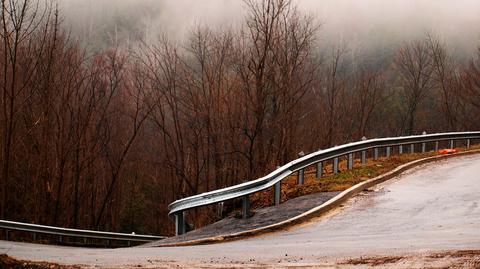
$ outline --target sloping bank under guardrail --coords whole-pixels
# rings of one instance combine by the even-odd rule
[[[202,238],[195,239],[176,242],[162,242],[163,240],[140,246],[141,247],[163,247],[186,246],[217,243],[243,239],[266,234],[300,225],[313,219],[324,216],[327,213],[336,208],[357,194],[376,185],[398,176],[402,173],[410,169],[418,166],[424,164],[442,160],[453,157],[464,156],[475,154],[479,154],[480,150],[477,149],[449,155],[438,155],[420,159],[401,165],[386,173],[368,180],[359,183],[340,193],[322,204],[296,216],[276,223],[261,227],[243,231]]]

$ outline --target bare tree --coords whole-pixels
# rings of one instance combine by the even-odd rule
[[[438,88],[441,93],[441,97],[442,111],[447,125],[447,129],[453,131],[457,129],[456,116],[458,107],[457,96],[454,91],[452,91],[456,73],[455,74],[453,59],[448,54],[445,45],[441,43],[439,39],[431,34],[427,34],[426,40],[433,69],[433,77],[436,88]]]
[[[405,99],[407,110],[404,120],[404,127],[403,129],[406,134],[412,134],[416,131],[415,127],[417,111],[424,98],[426,98],[433,86],[433,69],[432,60],[429,54],[427,41],[418,40],[407,44],[398,50],[395,60],[395,65],[399,73],[399,77],[403,96]]]
[[[339,142],[339,140],[336,134],[340,133],[339,130],[345,124],[342,120],[344,113],[342,107],[345,101],[346,85],[346,78],[341,69],[344,69],[345,59],[344,59],[347,49],[345,45],[342,45],[337,47],[332,48],[331,54],[326,62],[325,66],[321,74],[323,81],[322,93],[321,97],[323,101],[323,129],[325,130],[323,139],[324,143],[321,147],[323,148],[331,146]]]
[[[462,68],[459,78],[453,90],[456,95],[460,98],[462,104],[458,113],[461,118],[461,122],[463,129],[468,130],[480,128],[480,123],[478,120],[478,114],[480,111],[480,47],[477,52],[477,57],[469,61],[467,65]]]
[[[48,35],[48,31],[38,31],[43,25],[43,29],[49,29],[48,25],[51,21],[52,8],[41,1],[29,0],[20,0],[10,1],[2,0],[0,4],[1,6],[1,25],[0,36],[2,44],[1,56],[2,74],[2,94],[0,103],[2,111],[1,125],[2,131],[2,153],[1,157],[2,169],[1,173],[2,199],[0,214],[2,218],[6,218],[8,213],[5,207],[9,202],[8,189],[12,166],[14,159],[13,153],[16,142],[16,133],[18,125],[19,113],[30,97],[31,93],[28,88],[29,83],[32,76],[39,64],[41,57],[45,53],[44,44]]]
[[[108,174],[109,178],[106,186],[106,192],[103,198],[100,202],[100,206],[95,223],[95,227],[99,229],[107,205],[111,200],[118,183],[121,173],[134,142],[139,134],[144,123],[151,111],[149,107],[145,105],[145,96],[142,78],[138,76],[138,73],[131,73],[127,56],[121,54],[121,52],[114,50],[106,55],[106,78],[105,91],[108,98],[108,103],[113,102],[116,109],[112,111],[107,105],[104,109],[100,123],[104,136],[102,148],[108,167]],[[121,136],[117,135],[120,133],[124,134]],[[124,109],[117,109],[122,106]]]
[[[358,77],[355,82],[352,96],[354,109],[351,118],[355,121],[351,124],[357,127],[356,133],[354,137],[355,140],[359,140],[364,136],[368,136],[368,132],[374,112],[385,98],[385,82],[383,75],[380,71],[373,71],[362,68],[359,72]]]

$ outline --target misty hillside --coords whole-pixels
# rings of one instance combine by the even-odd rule
[[[440,36],[457,55],[464,57],[473,53],[480,38],[480,31],[471,25],[478,25],[480,21],[478,14],[480,3],[474,0],[449,1],[409,0],[395,0],[391,1],[373,0],[360,1],[350,0],[294,0],[295,4],[304,12],[314,15],[322,25],[319,35],[320,43],[330,45],[345,42],[359,51],[382,50],[394,46],[399,46],[401,42],[417,38],[427,32],[431,32]],[[71,28],[74,34],[93,49],[104,49],[116,41],[120,43],[143,41],[153,42],[160,36],[165,34],[174,39],[184,39],[195,25],[205,25],[214,28],[234,27],[242,22],[246,13],[242,0],[204,0],[200,1],[178,0],[61,0],[60,4],[67,27]]]

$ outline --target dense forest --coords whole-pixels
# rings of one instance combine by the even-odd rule
[[[182,42],[172,41],[165,35],[149,42],[142,42],[143,35],[137,35],[135,46],[112,43],[110,47],[93,52],[85,49],[63,24],[61,10],[53,2],[32,0],[1,1],[0,58],[0,219],[68,227],[167,235],[173,233],[173,223],[168,217],[167,205],[176,199],[252,180],[295,158],[300,151],[310,152],[367,137],[379,137],[480,129],[480,51],[466,60],[454,56],[441,38],[431,31],[414,40],[405,40],[393,48],[363,57],[351,57],[349,43],[323,47],[317,34],[323,30],[318,18],[302,13],[288,0],[244,0],[244,7],[247,11],[242,25],[232,29],[214,29],[204,26],[194,27]],[[199,226],[214,221],[216,214],[206,214],[207,209],[189,212],[188,219]]]

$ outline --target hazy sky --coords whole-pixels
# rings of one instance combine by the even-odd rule
[[[480,0],[292,0],[300,9],[312,14],[323,24],[320,38],[327,42],[347,41],[361,47],[401,42],[431,31],[441,36],[455,50],[472,50],[480,44]],[[60,0],[67,24],[72,25],[74,30],[78,32],[92,31],[102,35],[106,31],[112,32],[111,27],[112,23],[118,25],[118,31],[135,31],[127,27],[131,24],[142,29],[149,38],[160,33],[166,33],[173,37],[182,38],[194,24],[203,24],[215,27],[226,27],[240,23],[245,14],[245,9],[241,0]]]

